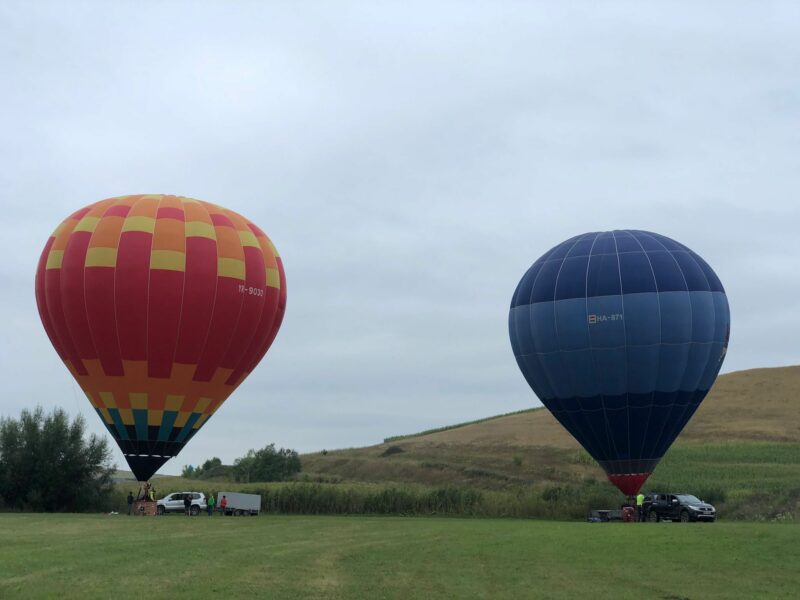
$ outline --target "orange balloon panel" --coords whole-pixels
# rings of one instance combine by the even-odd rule
[[[275,247],[261,229],[237,213],[207,202],[179,196],[139,195],[105,199],[75,212],[58,227],[48,241],[41,256],[36,275],[36,297],[40,315],[51,342],[118,443],[138,480],[148,480],[168,458],[175,456],[260,361],[278,332],[286,306],[286,283],[282,263]]]

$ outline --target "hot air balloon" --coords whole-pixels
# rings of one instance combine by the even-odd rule
[[[105,199],[80,209],[61,223],[46,243],[37,268],[35,290],[40,317],[53,346],[120,447],[135,476],[142,482],[150,478],[170,457],[175,457],[260,361],[275,338],[285,311],[286,285],[283,266],[275,247],[261,229],[237,213],[207,202],[171,195],[136,195]]]
[[[645,231],[589,232],[560,243],[536,261],[520,280],[510,304],[509,327],[512,349],[524,377],[543,404],[604,469],[610,481],[629,497],[636,494],[708,393],[722,365],[729,339],[730,317],[726,293],[717,275],[699,255],[668,237]]]

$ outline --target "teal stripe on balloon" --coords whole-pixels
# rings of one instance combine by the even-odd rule
[[[134,419],[137,437],[138,440],[147,440],[148,436],[147,409],[134,409],[133,412]]]
[[[127,430],[119,414],[118,409],[112,408],[107,409],[112,418],[118,434],[121,440],[128,440],[129,438]]]
[[[193,426],[200,417],[202,413],[192,413],[186,423],[177,437],[175,441],[178,442],[183,442],[192,430]]]
[[[158,441],[163,442],[169,441],[169,436],[173,428],[174,423],[177,417],[178,413],[177,411],[165,411],[162,420],[158,435]]]

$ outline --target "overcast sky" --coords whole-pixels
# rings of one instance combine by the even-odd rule
[[[0,376],[4,384],[0,415],[13,416],[36,403],[84,414],[92,431],[108,434],[48,342],[32,294],[36,261],[51,231],[70,211],[106,197],[138,193],[175,193],[219,203],[243,214],[266,230],[283,256],[288,282],[288,314],[269,355],[164,473],[217,454],[226,462],[270,442],[304,451],[372,444],[381,438],[539,405],[517,369],[507,335],[508,306],[517,282],[531,263],[554,244],[581,232],[619,228],[652,229],[690,246],[713,266],[728,291],[733,329],[724,371],[799,363],[800,226],[800,4],[760,2],[675,3],[261,2],[5,2],[0,3],[0,194],[4,222],[0,267]]]

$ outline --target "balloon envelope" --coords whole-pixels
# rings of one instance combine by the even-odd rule
[[[259,362],[275,338],[285,310],[286,288],[282,263],[272,243],[258,227],[235,212],[195,199],[164,195],[134,195],[103,200],[75,212],[59,225],[45,246],[36,272],[36,297],[40,316],[51,342],[120,447],[138,480],[147,480],[165,461],[177,454]]]
[[[536,394],[557,419],[602,466],[612,482],[626,495],[636,494],[711,388],[724,359],[729,337],[730,319],[728,302],[721,282],[707,263],[688,248],[664,236],[644,231],[591,232],[563,242],[538,259],[522,278],[512,298],[509,320],[510,341],[520,369]]]

